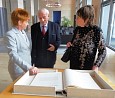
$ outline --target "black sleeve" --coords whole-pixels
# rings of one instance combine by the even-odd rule
[[[106,47],[105,40],[104,39],[102,30],[99,28],[97,28],[96,33],[95,37],[96,35],[96,41],[95,41],[97,46],[98,52],[97,58],[94,64],[95,65],[99,67],[100,67],[102,63],[106,56]]]
[[[60,34],[61,30],[60,32],[60,26],[58,25],[56,25],[56,40],[55,47],[55,51],[58,49],[61,43],[61,38]]]
[[[72,44],[74,39],[75,39],[78,28],[76,27],[73,31],[73,36],[71,42]]]
[[[31,39],[32,43],[31,56],[31,61],[32,65],[35,64],[36,54],[36,35],[35,30],[36,30],[34,25],[32,25],[31,28]]]

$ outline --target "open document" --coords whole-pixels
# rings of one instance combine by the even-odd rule
[[[98,85],[93,79],[89,73],[84,73],[76,71],[77,70],[66,69],[63,74],[64,80],[63,78],[64,84],[63,82],[65,89],[70,86],[73,87],[81,88],[94,89],[101,89]]]
[[[61,72],[55,72],[51,73],[53,72],[49,73],[50,72],[46,73],[38,73],[33,80],[30,85],[32,86],[36,86],[51,87],[55,87],[55,90],[58,91],[63,91],[61,90],[65,89],[70,86],[72,87],[72,86],[80,88],[95,89],[100,89],[100,87],[98,85],[93,79],[89,73],[76,72],[78,71],[75,70],[67,69],[65,69],[63,73]],[[62,73],[63,75],[63,82],[62,79]],[[64,84],[64,89],[63,87]]]
[[[33,80],[30,85],[33,86],[37,86],[50,87],[55,87],[55,91],[62,91],[63,89],[62,76],[62,72],[52,72],[50,73],[38,73]]]
[[[63,72],[59,72],[56,70],[51,70],[43,69],[45,70],[41,70],[37,75],[33,75],[31,76],[30,77],[29,72],[25,73],[14,85],[13,93],[16,94],[27,94],[34,95],[51,96],[57,96],[57,92],[58,93],[64,94],[63,93],[65,90],[68,96],[69,95],[73,96],[73,95],[82,91],[83,92],[90,90],[95,92],[97,91],[96,95],[102,91],[106,91],[101,88],[103,87],[105,89],[112,89],[97,73],[91,70],[90,71],[80,70],[82,71],[77,70],[67,69],[63,70]],[[98,82],[94,79],[95,77],[98,81]],[[81,97],[81,94],[80,95]]]

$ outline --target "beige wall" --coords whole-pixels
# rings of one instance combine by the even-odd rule
[[[31,15],[32,16],[37,15],[37,10],[41,8],[45,8],[44,7],[48,9],[50,12],[50,19],[52,22],[53,18],[53,11],[61,11],[61,17],[65,16],[71,20],[72,21],[72,25],[73,25],[74,19],[74,15],[76,14],[76,10],[79,9],[79,4],[76,4],[76,1],[78,2],[79,0],[60,0],[60,1],[62,5],[61,7],[57,8],[50,8],[46,7],[46,1],[44,0],[37,0],[39,1],[35,0],[25,0],[26,2],[26,7],[24,7]],[[8,16],[8,20],[9,30],[11,26],[10,16],[11,12],[11,11],[18,7],[22,7],[23,9],[23,0],[11,0],[11,9],[10,6],[9,0],[3,0],[6,1],[7,9]],[[95,15],[96,16],[95,19],[95,23],[98,24],[99,22],[100,5],[101,0],[92,0],[93,6],[94,4],[95,12],[96,12]],[[31,16],[30,25],[33,24],[33,21]],[[29,1],[33,1],[32,3]],[[18,2],[19,1],[21,2]],[[34,2],[36,3],[33,3]]]
[[[52,22],[53,18],[53,11],[61,11],[61,17],[65,16],[71,20],[73,23],[75,11],[76,6],[75,8],[75,6],[76,0],[60,0],[60,1],[62,5],[61,7],[57,8],[51,7],[53,8],[49,8],[45,6],[46,4],[47,3],[43,0],[39,0],[39,8],[44,8],[44,7],[48,9],[50,12],[50,19]]]
[[[58,8],[54,8],[53,6],[53,8],[49,8],[45,6],[47,2],[44,1],[46,0],[39,0],[39,8],[44,8],[44,7],[48,9],[50,12],[50,19],[52,22],[53,18],[53,11],[61,11],[61,17],[65,16],[71,20],[72,21],[72,25],[74,20],[74,16],[76,13],[76,8],[79,9],[79,4],[77,4],[76,5],[76,0],[60,0],[60,1],[62,5],[62,6]],[[101,6],[100,8],[101,4],[101,0],[92,0],[92,5],[94,6],[95,10],[95,24],[97,24],[98,26],[99,22],[99,17]],[[78,2],[80,0],[77,1]]]
[[[94,6],[95,12],[95,24],[97,24],[98,26],[99,22],[99,16],[101,8],[101,0],[92,0],[92,5]]]

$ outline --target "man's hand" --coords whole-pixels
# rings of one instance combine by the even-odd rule
[[[32,75],[36,75],[39,71],[40,70],[36,67],[31,67],[29,70],[29,74]]]
[[[52,51],[56,50],[55,49],[54,45],[50,44],[49,43],[50,47],[46,50]]]

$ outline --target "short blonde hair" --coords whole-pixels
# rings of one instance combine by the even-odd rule
[[[30,17],[27,11],[21,8],[18,8],[14,10],[11,14],[11,19],[13,26],[17,26],[18,25],[18,21],[23,21],[21,22],[28,20]]]

